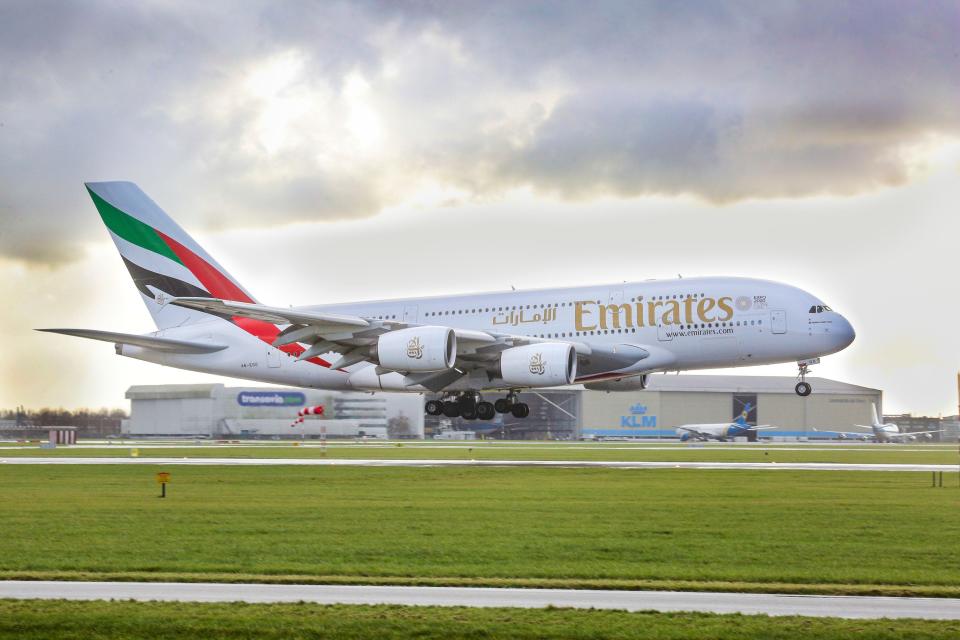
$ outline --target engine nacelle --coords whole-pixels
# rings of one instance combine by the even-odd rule
[[[647,389],[649,375],[647,374],[633,376],[603,381],[587,383],[583,386],[588,390],[615,392],[635,391]]]
[[[577,363],[576,351],[572,345],[563,343],[542,343],[506,349],[501,355],[499,376],[510,386],[525,387],[542,387],[572,384],[576,377]]]
[[[397,371],[423,372],[440,371],[452,368],[455,362],[457,350],[455,333],[450,327],[422,326],[388,332],[379,337],[376,352],[380,366]]]

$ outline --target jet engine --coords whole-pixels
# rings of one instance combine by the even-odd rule
[[[587,383],[584,385],[586,389],[591,390],[613,392],[635,391],[647,389],[649,375],[647,374],[633,376],[603,381]]]
[[[577,363],[577,356],[573,345],[562,343],[541,343],[507,349],[501,354],[499,362],[499,375],[509,386],[526,387],[541,387],[572,384],[576,377]]]
[[[455,333],[450,327],[422,326],[388,332],[379,337],[376,347],[376,353],[381,367],[398,371],[417,372],[443,371],[452,368],[455,362],[457,350]]]

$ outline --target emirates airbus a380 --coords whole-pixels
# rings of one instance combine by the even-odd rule
[[[812,391],[805,377],[810,362],[848,347],[856,336],[849,322],[815,296],[796,287],[760,279],[724,277],[692,278],[581,287],[388,300],[286,308],[261,304],[132,182],[98,182],[85,185],[156,325],[157,331],[141,335],[82,329],[44,329],[53,332],[112,342],[119,355],[177,368],[272,383],[335,390],[441,393],[442,400],[426,402],[427,414],[488,420],[498,412],[526,418],[530,409],[518,400],[517,391],[585,382],[588,389],[623,391],[645,389],[648,373],[797,362],[800,368],[796,392],[803,397]]]

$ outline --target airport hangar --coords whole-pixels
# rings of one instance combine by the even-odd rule
[[[417,394],[385,394],[339,393],[303,388],[231,387],[220,384],[186,384],[182,385],[146,385],[130,387],[125,394],[131,403],[130,418],[123,421],[121,431],[125,436],[174,437],[203,436],[221,438],[269,438],[284,439],[329,437],[334,438],[423,438],[423,400]],[[319,405],[324,407],[324,416],[306,416],[303,421],[293,425],[301,409]]]
[[[423,395],[391,393],[341,393],[297,388],[227,387],[221,384],[133,386],[125,394],[131,402],[131,417],[122,425],[125,436],[186,436],[279,438],[320,437],[428,438],[443,432],[466,431],[481,437],[516,439],[645,438],[675,438],[677,425],[732,421],[748,408],[747,423],[777,426],[762,433],[763,438],[806,439],[835,437],[829,430],[849,430],[854,424],[870,424],[872,403],[882,416],[882,391],[822,378],[809,378],[815,392],[806,398],[794,394],[794,377],[695,375],[651,375],[647,390],[626,392],[587,391],[577,387],[524,392],[521,399],[531,405],[530,417],[519,420],[506,413],[486,422],[423,415]],[[300,408],[323,403],[326,409],[323,419],[309,418],[296,427],[290,427]]]

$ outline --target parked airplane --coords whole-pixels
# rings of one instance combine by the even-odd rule
[[[676,428],[681,441],[685,442],[693,439],[704,441],[713,439],[724,442],[731,438],[747,435],[749,431],[767,430],[776,428],[769,425],[759,425],[753,426],[746,423],[752,405],[748,402],[739,417],[732,422],[726,423],[704,424],[695,424],[683,425]]]
[[[879,418],[876,405],[871,403],[872,415],[872,425],[853,425],[866,429],[870,429],[872,433],[858,432],[836,432],[841,439],[852,438],[863,440],[872,439],[878,443],[897,442],[908,442],[915,441],[919,438],[932,441],[932,434],[942,432],[943,430],[912,432],[901,431],[896,423],[884,423]]]
[[[798,395],[809,395],[812,386],[804,380],[810,360],[842,350],[855,339],[851,324],[813,295],[792,286],[759,279],[712,277],[581,287],[390,300],[288,308],[261,304],[132,182],[87,183],[87,189],[158,329],[143,335],[81,329],[45,329],[52,332],[112,342],[117,354],[172,367],[273,383],[335,390],[440,392],[443,400],[426,402],[427,414],[488,420],[498,412],[526,418],[530,408],[518,401],[517,390],[583,383],[589,388],[614,391],[643,389],[651,372],[745,366],[798,361],[799,369]],[[493,403],[483,400],[482,391],[507,392]]]

